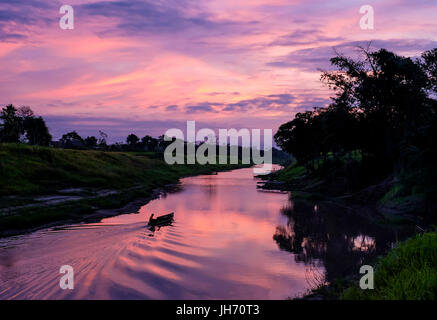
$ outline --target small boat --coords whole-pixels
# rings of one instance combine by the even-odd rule
[[[174,212],[171,213],[157,217],[158,218],[153,218],[154,215],[153,212],[149,219],[148,225],[153,226],[157,226],[161,225],[170,224],[173,220],[174,216]]]

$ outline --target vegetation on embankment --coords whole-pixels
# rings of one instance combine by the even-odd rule
[[[437,233],[436,231],[418,235],[398,245],[376,263],[374,278],[374,290],[361,290],[357,284],[345,290],[341,299],[352,300],[437,300]]]
[[[430,222],[435,222],[435,216],[427,214],[427,207],[426,186],[418,179],[413,178],[421,175],[415,170],[411,170],[408,174],[404,173],[380,175],[372,175],[369,168],[365,168],[359,157],[347,157],[328,163],[321,161],[320,169],[311,171],[305,166],[295,162],[281,170],[275,172],[268,176],[264,186],[266,188],[293,191],[293,198],[299,198],[325,200],[340,202],[346,202],[351,205],[360,206],[372,206],[391,223],[405,222],[409,220],[414,221],[420,218]]]
[[[0,233],[4,233],[9,230],[22,230],[57,221],[69,219],[80,220],[82,216],[93,213],[98,208],[117,208],[137,198],[151,196],[155,188],[175,183],[182,177],[233,169],[242,165],[167,165],[162,159],[162,154],[141,152],[108,152],[89,150],[79,150],[57,149],[46,147],[29,146],[22,144],[0,144]],[[37,195],[53,195],[58,196],[67,194],[66,201],[52,202],[47,205],[41,204]],[[68,202],[69,190],[79,189],[79,197],[75,193]],[[108,191],[99,194],[98,190]]]

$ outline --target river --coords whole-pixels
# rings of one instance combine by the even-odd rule
[[[329,280],[359,267],[365,260],[387,250],[400,235],[394,231],[370,224],[359,218],[351,217],[345,208],[334,208],[330,205],[293,202],[289,193],[259,190],[251,167],[217,174],[183,178],[179,190],[166,194],[146,204],[137,212],[104,219],[98,223],[84,223],[40,230],[29,234],[0,239],[0,299],[284,299],[302,294],[325,279]],[[151,212],[160,215],[175,211],[175,219],[172,224],[153,231],[145,226]],[[74,289],[61,290],[59,283],[62,276],[59,271],[62,265],[72,266],[74,273]]]

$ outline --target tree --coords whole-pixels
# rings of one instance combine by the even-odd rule
[[[274,138],[278,146],[283,150],[293,155],[297,160],[303,164],[312,159],[312,157],[317,153],[319,140],[318,137],[318,132],[314,128],[314,119],[315,113],[311,111],[301,113],[297,113],[293,120],[282,125],[280,127]]]
[[[340,55],[331,59],[331,63],[340,70],[323,73],[322,78],[336,93],[335,102],[340,101],[353,111],[361,114],[362,127],[366,132],[367,136],[363,141],[362,148],[381,162],[390,165],[397,159],[400,153],[400,142],[415,131],[417,127],[423,125],[423,117],[425,110],[425,102],[427,98],[426,89],[428,82],[428,78],[420,63],[407,57],[402,57],[383,49],[371,52],[365,49],[361,49],[365,59],[356,61]]]
[[[437,94],[437,48],[435,48],[435,49],[427,51],[422,54],[422,58],[421,65],[425,73],[427,74],[428,82],[427,88]]]
[[[83,138],[75,131],[73,131],[63,135],[60,141],[65,148],[82,148],[85,146]]]
[[[31,108],[27,106],[23,106],[17,109],[13,105],[9,105],[4,107],[0,115],[0,119],[3,119],[3,124],[0,129],[0,142],[11,142],[16,143],[20,142],[20,138],[23,134],[30,145],[37,145],[48,146],[52,138],[47,127],[45,122],[42,117],[35,117],[34,113]]]
[[[99,136],[100,136],[98,140],[98,145],[100,149],[102,149],[106,150],[108,147],[107,143],[108,135],[104,132],[100,130],[99,131]]]
[[[132,148],[136,147],[138,143],[141,140],[134,134],[129,134],[127,137],[126,141],[128,145]]]
[[[18,116],[24,119],[27,118],[32,118],[34,117],[34,113],[32,109],[28,106],[23,106],[18,108],[16,113],[17,115]]]
[[[21,135],[23,134],[23,125],[22,120],[17,114],[17,109],[11,104],[6,106],[5,106],[0,114],[0,118],[2,122],[0,129],[0,142],[18,143]]]
[[[25,135],[29,144],[34,145],[48,146],[52,139],[52,137],[50,134],[45,122],[42,117],[36,117],[38,118],[33,117],[33,112],[32,116],[28,116],[23,120]]]
[[[148,151],[156,151],[157,145],[158,147],[158,140],[148,135],[146,135],[141,139],[141,143],[144,149],[145,149]]]
[[[88,137],[84,139],[84,142],[87,148],[89,148],[93,149],[97,147],[97,145],[98,141],[96,137],[92,136],[88,136]]]

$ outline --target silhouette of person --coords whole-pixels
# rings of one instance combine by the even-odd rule
[[[153,221],[153,219],[154,213],[152,213],[149,219],[149,222],[147,223],[151,224]]]

